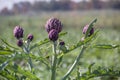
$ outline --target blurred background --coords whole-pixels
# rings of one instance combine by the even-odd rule
[[[23,26],[25,34],[24,36],[25,40],[28,33],[32,33],[35,37],[33,43],[37,41],[43,40],[43,39],[48,37],[47,33],[45,30],[44,26],[49,18],[54,17],[58,18],[63,24],[63,32],[67,32],[69,33],[65,36],[61,38],[61,39],[65,41],[66,45],[72,45],[77,43],[83,36],[82,32],[82,28],[87,24],[88,24],[95,18],[99,19],[98,20],[94,27],[96,29],[94,30],[99,30],[99,33],[97,37],[94,42],[91,43],[94,44],[98,44],[96,43],[103,44],[120,44],[120,0],[0,0],[0,37],[1,37],[6,40],[11,44],[12,44],[17,47],[16,42],[16,40],[13,35],[13,30],[16,25],[18,25]],[[84,69],[93,62],[97,63],[94,65],[99,66],[101,65],[106,66],[115,66],[117,70],[119,66],[120,68],[120,48],[103,50],[94,48],[95,49],[88,48],[83,57],[81,60],[82,69]],[[64,74],[66,71],[66,65],[70,65],[67,67],[70,67],[71,61],[72,63],[74,59],[78,53],[80,49],[79,47],[77,50],[73,51],[65,56],[63,63],[67,64],[64,64]],[[47,75],[47,70],[45,73],[44,67],[40,69],[40,71]],[[41,75],[44,80],[45,76]],[[47,79],[48,78],[49,80],[49,76],[45,78]],[[63,73],[59,73],[59,75],[63,74]],[[3,43],[1,42],[0,42],[1,45]]]
[[[45,31],[44,26],[47,20],[51,17],[56,17],[60,19],[64,26],[63,32],[64,30],[71,33],[71,29],[74,34],[71,35],[71,37],[69,36],[70,39],[67,39],[73,41],[73,43],[77,41],[75,40],[78,40],[81,35],[82,37],[82,33],[80,33],[85,25],[90,23],[95,17],[96,19],[97,17],[98,21],[95,27],[97,29],[101,29],[99,30],[104,32],[101,32],[109,35],[110,36],[104,37],[107,38],[107,37],[112,38],[107,40],[109,40],[114,39],[118,41],[119,41],[120,34],[119,36],[120,29],[120,0],[0,0],[0,35],[6,38],[10,37],[9,41],[10,40],[13,40],[12,32],[13,28],[17,25],[23,26],[25,30],[26,28],[26,33],[30,32],[34,34],[35,34],[35,39],[36,41],[38,37],[43,38],[48,35],[47,34]],[[76,37],[77,30],[79,34]],[[78,39],[74,40],[71,39],[77,38],[78,38]],[[37,36],[36,34],[40,33]],[[10,34],[7,33],[10,32]]]
[[[0,33],[3,35],[5,29],[10,27],[10,29],[11,29],[17,25],[22,25],[20,26],[26,27],[33,28],[31,27],[42,28],[43,30],[46,21],[51,17],[56,17],[60,19],[63,23],[65,28],[73,29],[78,28],[77,30],[81,31],[80,29],[91,21],[92,19],[97,18],[98,18],[98,21],[96,25],[96,28],[113,28],[111,29],[119,32],[120,28],[119,25],[120,27],[120,11],[119,13],[120,7],[120,0],[10,0],[4,1],[6,0],[0,0]]]
[[[8,15],[21,14],[23,13],[28,14],[32,14],[43,11],[74,11],[89,10],[99,10],[106,9],[119,10],[120,8],[120,0],[11,0],[3,1],[5,0],[0,0],[0,5],[1,15]]]

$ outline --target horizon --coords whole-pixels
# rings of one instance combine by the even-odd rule
[[[8,1],[4,0],[0,0],[0,12],[3,8],[7,7],[9,10],[12,9],[14,3],[15,4],[16,3],[28,1],[28,2],[33,3],[36,1],[51,1],[49,0],[6,0]],[[77,2],[83,1],[81,0],[71,0]]]

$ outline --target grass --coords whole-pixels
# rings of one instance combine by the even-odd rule
[[[31,15],[24,15],[6,16],[0,16],[0,37],[1,37],[6,40],[12,44],[16,46],[16,40],[13,35],[13,28],[17,25],[19,25],[23,27],[25,32],[25,36],[24,34],[25,38],[29,32],[33,34],[35,38],[33,41],[34,42],[41,40],[48,37],[47,33],[45,30],[44,26],[47,20],[51,17],[55,17],[59,18],[62,22],[64,27],[63,28],[63,32],[68,32],[68,34],[63,37],[60,38],[65,41],[66,45],[72,45],[76,43],[81,39],[83,35],[82,32],[82,28],[92,20],[95,18],[99,19],[95,25],[95,29],[96,29],[100,30],[96,39],[92,44],[102,43],[105,44],[120,44],[120,22],[119,24],[120,18],[119,13],[120,11],[107,10],[101,10],[99,11],[85,11],[61,12],[49,12],[45,13],[45,12],[39,14]],[[93,62],[95,62],[95,66],[99,66],[102,65],[107,67],[110,66],[120,67],[120,63],[119,65],[120,59],[120,49],[110,49],[104,50],[93,48],[92,50],[91,47],[87,49],[87,50],[83,56],[83,57],[81,60],[81,69],[84,73],[84,70]],[[67,54],[64,57],[62,68],[59,70],[57,75],[63,76],[63,75],[71,65],[71,64],[80,50],[80,48],[77,49]],[[45,67],[41,67],[38,65],[45,66],[40,63],[35,63],[39,66],[36,66],[39,72],[38,76],[42,77],[41,78],[41,80],[49,80],[50,75],[48,75],[48,72],[51,73],[48,71],[47,71]],[[47,46],[45,45],[40,48],[42,51],[42,47],[43,48]],[[51,46],[49,46],[46,48],[51,48]],[[47,54],[47,50],[42,52],[46,52]],[[75,70],[74,72],[71,74],[75,74]],[[59,76],[57,80],[59,80],[60,77]],[[46,54],[41,54],[44,55]],[[0,44],[2,44],[1,42]],[[34,53],[36,53],[35,51]],[[62,70],[62,74],[61,72]],[[48,51],[49,53],[49,50]],[[47,75],[49,76],[46,76]]]

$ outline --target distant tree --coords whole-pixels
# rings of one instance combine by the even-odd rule
[[[12,11],[11,11],[6,7],[5,7],[1,10],[0,15],[12,15],[13,14]]]
[[[11,10],[15,13],[13,14],[25,13],[29,11],[30,9],[31,11],[31,6],[30,2],[25,1],[27,2],[22,2],[16,3],[13,5],[13,9]]]
[[[36,1],[33,5],[32,7],[33,11],[38,11],[45,10],[49,10],[50,8],[50,4],[48,2],[44,1]]]
[[[51,9],[52,10],[70,10],[71,9],[70,4],[71,4],[71,0],[60,0],[58,1],[52,0],[50,1]]]
[[[90,0],[92,4],[93,8],[97,9],[101,9],[102,7],[101,2],[103,1],[99,0]]]
[[[120,0],[110,0],[109,3],[111,8],[116,9],[120,9]]]
[[[70,9],[73,10],[78,10],[79,7],[77,2],[71,1],[69,5]]]

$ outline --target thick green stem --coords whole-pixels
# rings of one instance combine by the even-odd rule
[[[51,80],[55,80],[56,78],[56,69],[57,59],[56,46],[56,42],[54,42],[53,49],[54,53],[53,60],[52,69],[52,73]]]
[[[85,49],[85,46],[83,45],[80,53],[77,57],[72,65],[68,71],[64,76],[62,79],[62,80],[66,80],[67,78],[71,73],[74,69],[78,63]]]
[[[33,65],[32,61],[29,55],[29,59],[28,62],[30,66],[31,70],[32,73]]]
[[[28,55],[29,59],[28,58],[28,62],[30,66],[31,71],[32,73],[33,65],[32,60],[30,56],[30,52],[29,47],[30,43],[31,42],[27,41],[27,45],[25,47],[24,45],[25,51]],[[33,73],[34,73],[34,72],[33,71]]]
[[[32,73],[33,65],[30,55],[29,50],[27,50],[28,58],[29,56],[28,62],[30,66],[31,71]]]

